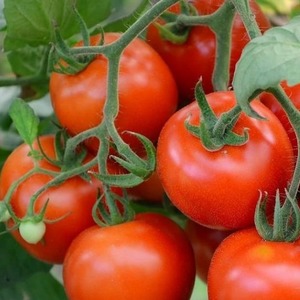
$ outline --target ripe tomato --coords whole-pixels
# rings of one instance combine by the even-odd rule
[[[135,220],[130,222],[103,228],[95,226],[86,230],[75,239],[68,251],[63,266],[63,275],[66,292],[70,300],[98,299],[151,300],[155,299],[174,300],[189,300],[192,292],[195,278],[195,264],[193,251],[190,242],[182,229],[174,222],[165,216],[154,213],[145,213],[137,215]]]
[[[234,128],[234,132],[242,134],[244,128],[248,128],[249,136],[248,142],[241,146],[224,146],[221,150],[212,152],[205,149],[200,140],[187,131],[184,123],[189,116],[191,125],[198,125],[200,116],[199,108],[196,102],[191,103],[175,113],[167,122],[161,132],[157,148],[157,170],[165,191],[175,206],[194,221],[208,227],[219,229],[236,229],[246,227],[253,224],[255,206],[259,198],[259,191],[268,193],[270,200],[274,198],[277,187],[283,192],[292,176],[294,167],[292,147],[285,130],[275,115],[257,99],[252,102],[253,109],[269,121],[265,121],[251,118],[242,113]],[[234,91],[216,92],[207,95],[208,102],[217,116],[235,106],[236,101]]]
[[[298,151],[297,140],[295,132],[283,108],[282,107],[273,95],[268,93],[263,93],[260,98],[263,103],[277,116],[286,130],[293,146],[295,156],[297,156]],[[294,104],[299,111],[300,109],[300,84],[299,84],[292,86],[288,86],[286,82],[282,82],[282,86],[286,93]]]
[[[163,200],[164,194],[164,190],[162,186],[159,178],[157,172],[154,172],[149,178],[149,179],[138,185],[132,188],[128,188],[128,193],[136,200],[143,200],[153,202],[160,202]]]
[[[166,121],[174,112],[177,108],[178,100],[178,95],[176,83],[168,67],[155,50],[150,47],[147,43],[140,39],[135,39],[126,48],[121,56],[118,88],[120,109],[116,121],[116,126],[125,141],[130,144],[133,149],[139,150],[141,146],[140,142],[131,135],[122,133],[126,130],[136,132],[146,136],[155,144],[160,131]],[[106,57],[99,55],[83,70],[75,75],[52,73],[50,80],[50,95],[55,114],[62,125],[73,135],[98,125],[103,119],[102,111],[106,98],[108,63]],[[105,44],[109,44],[121,37],[119,33],[105,33]],[[98,139],[90,139],[87,144],[90,149],[94,151],[98,149]],[[98,43],[100,36],[93,36],[90,43],[94,45]]]
[[[215,34],[206,26],[201,25],[192,27],[187,40],[184,44],[179,45],[166,40],[161,37],[157,28],[152,23],[148,28],[146,37],[149,44],[159,53],[169,66],[174,76],[179,89],[180,96],[184,101],[189,100],[193,100],[194,96],[194,88],[201,76],[204,90],[207,93],[213,92],[212,77],[215,59],[216,43],[215,38]],[[231,80],[234,72],[235,66],[241,55],[242,50],[249,41],[245,28],[239,16],[235,16],[232,32],[232,45],[230,61],[230,70]],[[213,13],[223,4],[224,0],[190,0],[189,3],[193,4],[200,15]],[[270,24],[267,18],[263,13],[255,1],[250,1],[251,8],[262,31],[270,28]],[[179,4],[175,4],[170,10],[178,14],[180,11]],[[159,23],[164,23],[160,19]]]
[[[49,201],[46,210],[45,219],[51,221],[64,217],[64,218],[56,222],[50,223],[46,223],[46,232],[42,241],[36,244],[29,244],[21,237],[19,231],[15,230],[11,232],[15,239],[31,254],[35,257],[46,262],[53,263],[62,263],[66,252],[72,240],[83,230],[95,224],[92,217],[92,208],[97,198],[97,194],[100,183],[95,180],[89,182],[76,175],[55,187],[51,187],[37,198],[35,205],[35,212],[39,213],[48,199]],[[24,144],[15,149],[7,159],[3,167],[0,180],[0,199],[2,199],[13,182],[33,168],[33,160],[28,154],[30,149],[28,145]],[[18,186],[11,199],[11,205],[16,215],[21,218],[26,214],[31,196],[53,178],[51,176],[42,174],[35,174]],[[50,135],[40,137],[40,142],[43,149],[47,156],[53,159],[55,158],[54,140],[54,136]],[[59,168],[42,159],[39,166],[48,170],[59,171]],[[36,142],[33,149],[39,149]],[[12,220],[9,221],[8,227],[12,226]]]
[[[234,300],[238,298],[243,300],[260,299],[276,300],[281,299],[300,299],[300,291],[299,287],[300,273],[300,257],[299,259],[300,243],[299,239],[295,243],[281,242],[272,242],[263,240],[258,234],[255,228],[251,228],[235,232],[224,240],[217,249],[212,259],[208,276],[208,291],[209,299],[214,300],[224,299],[229,300]]]
[[[197,274],[203,282],[207,282],[207,276],[212,257],[216,249],[219,245],[226,237],[232,233],[232,231],[229,231],[212,229],[202,226],[188,219],[185,229],[190,240],[195,254],[196,268]]]

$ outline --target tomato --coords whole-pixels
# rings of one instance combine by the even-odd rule
[[[38,259],[51,263],[62,263],[66,252],[72,240],[83,230],[95,224],[92,217],[92,208],[97,198],[98,188],[101,187],[99,182],[95,180],[87,181],[78,176],[69,179],[57,186],[49,188],[37,198],[34,209],[36,213],[40,212],[45,203],[49,200],[45,214],[45,221],[53,221],[51,222],[46,222],[46,231],[43,240],[36,244],[27,243],[20,235],[19,231],[15,230],[11,232],[15,239],[32,255]],[[30,150],[28,145],[22,144],[12,152],[6,161],[3,167],[0,180],[0,199],[3,199],[11,184],[33,168],[33,160],[28,154]],[[51,180],[52,176],[38,173],[33,175],[19,185],[13,194],[11,201],[12,208],[17,216],[21,218],[25,216],[32,195]],[[53,135],[41,136],[40,141],[42,148],[48,157],[55,159],[54,139]],[[58,167],[51,164],[46,160],[42,159],[39,164],[43,168],[47,170],[59,171]],[[35,141],[33,149],[40,149]],[[12,226],[12,220],[9,221],[8,227]],[[61,218],[60,221],[52,222]]]
[[[140,184],[132,188],[128,188],[128,193],[136,200],[143,200],[153,202],[160,202],[163,200],[164,194],[164,190],[161,183],[157,173],[156,170],[147,180]]]
[[[225,239],[216,250],[211,263],[208,276],[208,295],[210,300],[235,300],[239,294],[239,299],[247,300],[254,299],[266,299],[270,300],[287,299],[300,299],[300,291],[299,287],[300,273],[300,260],[299,256],[300,248],[300,240],[293,243],[283,242],[272,242],[263,240],[258,234],[255,228],[241,230],[234,233]]]
[[[160,131],[163,125],[177,108],[178,100],[178,93],[175,81],[168,67],[155,50],[150,47],[147,43],[140,39],[134,39],[125,49],[121,57],[118,88],[120,106],[116,121],[116,126],[125,142],[129,143],[132,148],[137,151],[142,147],[139,141],[131,135],[124,133],[125,130],[139,133],[149,138],[155,144]],[[102,55],[98,55],[86,68],[76,75],[71,75],[52,73],[50,80],[50,94],[54,111],[60,123],[73,135],[98,125],[103,119],[102,113],[106,98],[108,63],[106,58]],[[105,44],[109,44],[121,37],[119,33],[105,33]],[[88,147],[95,152],[98,148],[98,139],[93,138],[87,142]],[[91,40],[92,46],[98,43],[100,36],[93,36]]]
[[[203,282],[207,282],[207,276],[212,257],[215,251],[219,245],[226,237],[232,233],[232,231],[228,231],[220,230],[213,229],[202,226],[188,219],[185,229],[190,240],[195,254],[195,257],[197,274]]]
[[[260,98],[263,103],[269,108],[273,111],[273,112],[279,119],[286,130],[291,141],[293,146],[295,156],[297,156],[298,151],[297,140],[295,132],[284,110],[280,104],[275,97],[271,94],[267,93],[263,93]],[[294,104],[299,111],[300,109],[300,84],[299,84],[292,86],[288,86],[286,82],[282,82],[282,86],[286,93]]]
[[[293,150],[286,132],[276,116],[258,100],[254,100],[251,107],[269,121],[254,119],[242,113],[233,129],[235,133],[242,134],[244,128],[248,128],[249,136],[248,142],[241,146],[230,146],[226,145],[218,151],[209,151],[204,148],[200,140],[189,132],[185,126],[185,122],[188,117],[192,125],[198,125],[200,116],[199,108],[196,102],[191,103],[176,112],[167,122],[161,132],[157,148],[157,171],[165,191],[174,205],[191,219],[198,223],[211,228],[232,230],[249,226],[253,224],[254,213],[256,204],[259,198],[259,191],[268,193],[270,201],[274,200],[277,187],[283,192],[292,177],[294,166]],[[237,103],[233,90],[225,92],[215,92],[207,95],[207,100],[217,116],[233,107]]]
[[[95,226],[86,230],[75,239],[68,251],[63,266],[63,273],[64,283],[68,299],[85,300],[103,299],[146,300],[160,299],[169,300],[189,300],[192,292],[195,278],[195,264],[193,251],[190,242],[182,229],[174,222],[165,216],[154,213],[138,214],[133,221],[113,226],[102,228]]]
[[[30,244],[35,244],[41,241],[45,234],[46,230],[46,226],[44,221],[25,220],[20,223],[19,227],[19,231],[20,235],[24,240]]]
[[[215,34],[206,26],[201,25],[192,27],[187,40],[184,44],[179,45],[166,40],[161,37],[157,28],[152,23],[148,28],[146,38],[148,42],[163,58],[170,68],[174,76],[179,89],[180,97],[185,101],[191,101],[194,97],[194,88],[201,76],[204,90],[207,93],[213,92],[212,77],[215,59],[216,43],[215,38]],[[234,72],[235,66],[241,55],[242,50],[249,41],[245,28],[239,16],[236,16],[233,24],[232,35],[230,63],[230,70],[231,82]],[[223,4],[224,0],[190,0],[189,3],[193,4],[200,15],[213,13]],[[255,1],[250,1],[251,8],[253,12],[261,30],[263,31],[271,27],[267,18],[263,13]],[[180,11],[179,4],[175,4],[170,10],[178,14]],[[163,23],[162,20],[158,20],[159,23]]]

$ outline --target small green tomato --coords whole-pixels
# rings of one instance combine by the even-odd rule
[[[43,237],[45,233],[46,229],[46,224],[42,221],[36,222],[32,220],[25,220],[20,223],[19,227],[19,231],[22,238],[27,242],[31,244],[35,244],[39,242]]]

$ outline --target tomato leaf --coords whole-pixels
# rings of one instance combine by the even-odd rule
[[[300,82],[300,17],[298,16],[291,20],[287,25],[279,27],[275,27],[267,31],[263,36],[253,39],[245,48],[236,68],[233,83],[233,87],[235,91],[238,102],[244,111],[250,114],[254,114],[249,105],[249,98],[253,96],[256,91],[264,90],[270,87],[277,86],[281,81],[286,80],[289,85],[294,85]]]
[[[54,279],[49,273],[45,272],[40,272],[32,275],[16,285],[9,288],[6,287],[0,291],[0,299],[3,300],[7,299],[22,300],[26,299],[35,300],[41,300],[39,299],[48,300],[63,300],[67,299],[63,288],[61,284]]]
[[[12,104],[10,108],[9,113],[12,119],[17,130],[22,138],[28,145],[32,145],[33,142],[36,138],[38,133],[39,119],[35,114],[34,111],[24,100],[20,99],[16,99]]]
[[[4,1],[2,0],[0,0],[0,30],[4,28],[6,26],[6,22],[3,14]]]
[[[111,11],[109,17],[100,24],[105,28],[106,31],[124,31],[138,18],[139,14],[143,12],[148,4],[149,4],[149,0],[111,0]]]
[[[24,86],[23,89],[23,93],[22,97],[31,100],[32,98],[36,99],[40,98],[46,94],[49,90],[48,81],[48,74],[45,72],[40,72],[42,67],[43,57],[46,52],[46,46],[35,47],[25,46],[25,47],[18,49],[10,51],[7,56],[11,69],[13,73],[20,77],[27,76],[33,76],[38,74],[39,79],[36,83]],[[25,95],[27,91],[27,95]]]
[[[73,0],[49,0],[45,1],[33,0],[4,0],[4,14],[7,25],[7,35],[5,39],[5,50],[7,51],[28,45],[33,46],[45,45],[54,40],[54,31],[53,20],[59,25],[63,37],[68,38],[75,34],[80,32],[78,21],[72,10],[72,6]],[[79,12],[87,24],[89,28],[103,20],[108,16],[110,8],[110,0],[92,0],[88,1],[82,0],[76,0],[76,6]]]

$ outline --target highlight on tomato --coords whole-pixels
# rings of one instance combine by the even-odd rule
[[[213,92],[212,77],[215,63],[216,41],[214,32],[206,26],[198,25],[191,27],[186,41],[181,44],[174,43],[165,39],[161,36],[155,23],[164,24],[165,22],[160,18],[148,27],[146,34],[146,41],[158,52],[168,65],[174,76],[178,87],[181,100],[191,102],[194,97],[194,88],[199,79],[202,78],[204,91],[207,93]],[[230,71],[230,83],[232,79],[236,64],[240,57],[243,49],[250,40],[248,36],[245,28],[238,14],[234,20],[232,31],[231,40]],[[206,15],[215,12],[224,2],[224,0],[192,0],[188,2],[194,6],[199,15]],[[264,14],[261,9],[255,1],[250,1],[251,8],[257,22],[262,32],[271,27],[268,19]],[[180,5],[177,3],[171,7],[169,11],[178,14],[180,13]]]
[[[300,241],[299,239],[292,243],[286,242],[273,242],[264,240],[257,232],[255,228],[251,228],[235,232],[224,240],[217,249],[213,256],[208,275],[208,296],[210,300],[230,299],[235,300],[237,296],[242,300],[261,299],[275,300],[282,299],[300,299],[299,281],[300,275],[300,260],[299,256],[300,246]]]
[[[72,243],[67,253],[63,266],[63,274],[65,289],[69,300],[96,300],[100,299],[149,300],[157,299],[174,300],[190,300],[195,280],[195,262],[192,247],[183,229],[168,217],[155,213],[142,213],[136,215],[134,220],[117,225],[102,227],[94,226],[81,233]]]
[[[47,189],[36,200],[34,206],[34,211],[36,214],[40,213],[47,203],[44,216],[45,230],[42,240],[36,243],[32,243],[29,236],[30,243],[26,242],[20,234],[19,230],[12,230],[11,233],[16,240],[33,256],[38,259],[53,264],[59,264],[63,262],[67,250],[73,239],[83,230],[95,224],[92,215],[92,209],[96,201],[101,183],[92,177],[90,182],[78,176],[70,178],[58,185]],[[3,199],[12,183],[34,168],[34,162],[32,157],[28,155],[31,149],[28,145],[22,144],[13,151],[7,159],[2,169],[0,180],[0,199]],[[47,174],[35,173],[20,184],[13,193],[10,203],[14,212],[18,218],[22,218],[26,215],[30,202],[31,197],[41,188],[50,181],[53,177]],[[40,145],[47,157],[51,159],[56,159],[55,146],[55,139],[53,135],[46,135],[39,138]],[[41,225],[30,222],[19,225],[24,237],[34,234],[31,229],[41,227]],[[60,171],[59,167],[53,164],[43,157],[39,162],[40,167],[50,171]],[[12,219],[9,219],[7,223],[8,230],[15,225]],[[33,149],[38,150],[40,149],[36,140],[33,145]],[[91,158],[87,155],[87,160]]]
[[[173,204],[184,214],[197,223],[210,228],[232,230],[248,227],[254,224],[254,211],[261,193],[267,192],[270,205],[274,202],[277,188],[283,193],[290,181],[294,170],[294,161],[292,145],[283,126],[275,115],[264,105],[258,100],[253,100],[251,104],[254,110],[267,120],[261,120],[250,117],[242,112],[233,128],[234,133],[243,135],[246,127],[249,136],[248,141],[242,145],[236,146],[227,145],[216,151],[208,151],[203,145],[201,140],[189,132],[186,126],[187,119],[190,125],[201,126],[202,116],[197,102],[192,102],[175,113],[167,122],[161,132],[157,148],[157,171],[164,189]],[[235,106],[236,102],[235,96],[233,91],[211,93],[206,96],[208,103],[217,117],[231,109]]]
[[[116,119],[115,125],[125,142],[129,144],[133,150],[142,152],[143,148],[139,140],[125,131],[140,133],[156,144],[160,130],[169,117],[176,111],[178,103],[178,93],[175,81],[167,65],[153,48],[140,38],[136,38],[127,46],[121,56],[119,70],[118,94],[119,98],[119,112]],[[107,88],[108,59],[103,55],[98,55],[87,67],[75,75],[62,74],[53,72],[50,79],[50,94],[54,112],[62,126],[66,128],[72,136],[100,124],[103,118],[103,108],[106,102]],[[122,35],[118,33],[105,32],[104,37],[104,44],[110,44],[116,41]],[[94,152],[98,150],[99,142],[97,138],[92,138],[87,141],[88,148]],[[91,45],[98,45],[101,35],[91,36]],[[81,42],[75,46],[83,46]]]

